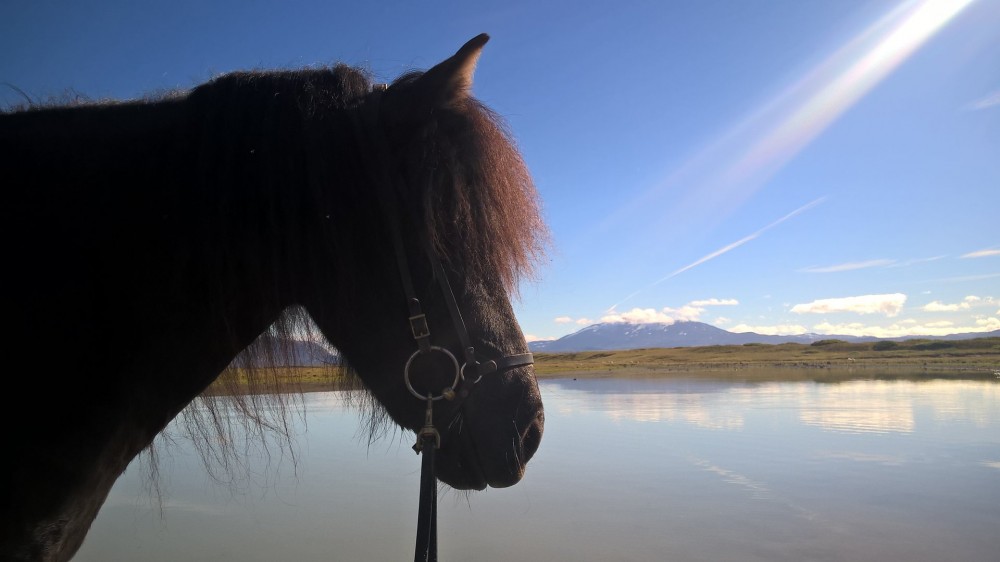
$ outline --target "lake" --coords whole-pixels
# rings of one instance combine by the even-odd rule
[[[546,410],[545,437],[522,482],[511,488],[466,494],[442,489],[439,510],[439,554],[442,561],[885,561],[1000,561],[1000,383],[997,379],[829,377],[833,383],[672,377],[549,379],[540,383]],[[420,462],[411,448],[413,437],[396,431],[369,443],[363,418],[337,391],[304,395],[304,417],[294,416],[294,441],[289,445],[274,441],[264,448],[256,437],[236,441],[249,456],[226,478],[212,478],[179,426],[171,425],[170,438],[159,440],[159,501],[149,478],[149,462],[136,461],[116,484],[75,561],[127,561],[228,560],[251,561],[407,560],[413,557]]]

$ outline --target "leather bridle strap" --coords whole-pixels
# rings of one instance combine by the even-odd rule
[[[391,190],[393,183],[387,168],[391,167],[386,143],[379,126],[377,104],[368,131],[378,136],[371,141],[382,158],[375,160],[369,151],[363,151],[370,171],[375,174],[379,197],[390,233],[397,265],[407,302],[411,332],[421,352],[430,352],[433,347],[430,342],[430,329],[415,290],[407,259],[403,238],[396,220],[401,215],[396,205],[396,199]],[[505,356],[480,363],[476,358],[475,350],[444,267],[426,238],[421,234],[420,238],[424,253],[431,264],[434,276],[438,282],[462,348],[464,362],[459,371],[461,389],[449,389],[464,395],[469,391],[465,382],[476,384],[484,375],[533,364],[533,356],[530,352]],[[373,89],[373,94],[380,97],[388,86],[378,85]],[[467,368],[474,370],[469,375],[474,378],[470,381],[466,377]]]
[[[480,363],[476,358],[476,353],[446,271],[426,237],[421,233],[420,238],[425,256],[430,262],[434,277],[438,282],[456,332],[463,349],[464,364],[459,367],[453,354],[446,349],[431,345],[429,326],[416,293],[406,256],[406,250],[397,220],[401,217],[392,188],[391,160],[383,134],[379,125],[378,110],[379,96],[388,87],[381,85],[372,90],[374,107],[367,132],[380,157],[376,159],[370,151],[361,150],[369,170],[374,176],[383,213],[389,230],[397,265],[407,302],[411,332],[419,347],[404,366],[404,380],[410,392],[418,398],[426,401],[425,425],[418,434],[418,440],[414,448],[423,455],[422,461],[415,562],[435,562],[437,558],[437,483],[434,471],[434,450],[440,446],[440,435],[433,425],[432,405],[435,400],[467,397],[471,389],[485,375],[517,367],[533,364],[533,354],[524,353],[505,356]],[[424,396],[412,387],[409,377],[410,364],[417,355],[430,353],[435,351],[446,354],[455,365],[456,375],[451,387],[446,388],[436,397],[430,392]],[[471,380],[466,376],[466,368],[474,370],[468,375],[475,378]]]

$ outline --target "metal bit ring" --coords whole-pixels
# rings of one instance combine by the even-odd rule
[[[454,390],[458,385],[461,379],[461,369],[457,360],[451,352],[444,348],[437,346],[430,346],[429,351],[427,352],[420,350],[414,352],[407,361],[404,370],[404,381],[408,390],[417,398],[421,400],[428,400],[436,401],[446,397],[446,394],[450,391],[454,394]],[[441,394],[434,396],[430,394],[421,394],[412,385],[410,379],[410,369],[412,362],[417,356],[436,351],[445,354],[451,361],[454,367],[455,375],[452,385],[443,390]]]

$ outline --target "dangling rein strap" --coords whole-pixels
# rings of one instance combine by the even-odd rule
[[[429,400],[427,416],[428,420],[420,434],[417,443],[413,448],[422,455],[417,529],[414,562],[437,562],[437,483],[434,466],[435,450],[439,445],[440,437],[431,425],[431,431],[427,430],[430,423],[431,410]]]

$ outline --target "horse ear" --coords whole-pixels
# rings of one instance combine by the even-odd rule
[[[419,87],[427,100],[437,106],[448,106],[460,101],[468,96],[472,86],[473,76],[477,62],[484,46],[490,38],[484,33],[473,38],[460,48],[454,55],[430,69],[418,79]]]

